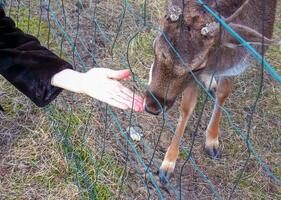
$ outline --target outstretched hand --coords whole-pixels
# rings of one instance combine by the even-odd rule
[[[134,111],[141,112],[143,111],[143,98],[135,94],[129,89],[122,85],[119,81],[122,80],[126,80],[130,79],[130,70],[121,70],[117,71],[105,68],[94,68],[85,73],[81,73],[69,69],[61,71],[52,78],[52,85],[74,92],[86,94],[96,99],[104,102],[109,104],[109,105],[123,109],[129,109],[133,107]]]
[[[82,75],[84,76],[82,86],[82,92],[94,98],[109,104],[110,105],[123,109],[129,109],[133,107],[134,110],[138,112],[143,112],[143,98],[135,94],[130,90],[119,82],[119,80],[126,80],[130,79],[130,70],[121,70],[117,71],[105,68],[94,68]]]

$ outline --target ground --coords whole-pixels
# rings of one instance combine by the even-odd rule
[[[148,114],[135,114],[114,109],[86,97],[65,92],[51,105],[43,109],[36,108],[32,103],[1,77],[0,82],[0,102],[6,113],[0,113],[0,199],[146,199],[151,193],[151,199],[159,199],[159,194],[153,186],[152,178],[158,185],[162,195],[167,199],[176,199],[179,189],[180,172],[191,144],[191,136],[203,105],[204,96],[202,91],[199,102],[186,130],[179,159],[173,176],[168,186],[164,187],[158,183],[157,171],[171,138],[178,116],[178,102],[167,115],[163,129],[163,116],[155,117]],[[14,2],[11,10],[11,15],[22,29],[38,37],[42,43],[73,64],[78,70],[82,71],[93,66],[117,68],[131,67],[135,75],[138,85],[131,81],[127,86],[132,88],[136,87],[138,92],[144,91],[153,57],[152,43],[158,29],[158,22],[165,1],[148,1],[146,13],[143,9],[146,1],[116,1],[108,0],[100,2],[96,8],[95,2],[81,4],[65,3],[65,16],[59,4],[51,3],[52,13],[49,17],[46,13],[47,4],[42,5],[42,13],[38,6],[38,2],[33,0],[30,7],[31,11],[29,16],[28,1],[21,1],[20,5]],[[220,141],[223,154],[221,160],[217,161],[210,160],[203,152],[204,134],[211,111],[211,102],[208,101],[195,141],[193,153],[193,161],[184,165],[182,176],[182,194],[185,199],[215,199],[216,190],[222,198],[227,198],[248,154],[247,147],[241,136],[234,131],[229,124],[225,114],[223,119]],[[270,168],[275,176],[281,178],[281,140],[280,136],[281,120],[281,86],[265,73],[264,87],[254,118],[251,141],[257,153]],[[246,133],[251,108],[256,98],[260,76],[259,64],[253,62],[253,67],[235,81],[235,88],[226,105],[227,110],[232,113],[233,123]],[[255,156],[252,155],[245,172],[234,194],[233,199],[281,199],[281,188],[265,173]],[[127,143],[125,131],[129,125],[130,118],[134,129],[138,127],[144,136],[140,142]],[[271,47],[267,54],[267,58],[280,74],[280,65],[281,55],[279,47]],[[281,39],[281,4],[279,3],[274,38]],[[149,181],[145,180],[143,163],[147,164],[154,158],[150,168],[151,173],[146,176]],[[149,26],[143,28],[143,22],[141,17],[145,12]],[[60,31],[64,28],[69,37],[64,36]],[[199,169],[207,176],[207,180],[197,170]],[[124,7],[124,3],[130,6]]]

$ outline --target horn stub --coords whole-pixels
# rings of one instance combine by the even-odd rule
[[[168,15],[170,20],[173,22],[175,22],[179,20],[179,18],[182,13],[182,9],[178,6],[171,6],[168,11],[169,13]]]

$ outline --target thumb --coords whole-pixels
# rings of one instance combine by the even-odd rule
[[[107,72],[107,77],[113,79],[117,80],[128,79],[130,76],[131,75],[130,70],[113,70],[109,69]]]

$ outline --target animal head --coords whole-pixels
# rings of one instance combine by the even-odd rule
[[[192,71],[196,76],[205,71],[207,66],[211,66],[215,59],[214,55],[216,48],[223,48],[236,49],[241,46],[236,40],[229,35],[227,31],[223,30],[213,16],[206,11],[204,7],[195,0],[168,0],[166,4],[165,14],[161,21],[162,31],[155,39],[153,46],[155,56],[154,61],[151,67],[149,81],[149,89],[146,93],[146,101],[145,105],[146,111],[152,114],[159,114],[163,109],[168,110],[173,104],[179,94],[181,94],[187,85],[193,78],[190,72]],[[247,26],[234,23],[248,6],[249,0],[244,1],[240,0],[237,1],[229,0],[228,4],[224,5],[217,4],[212,0],[205,0],[206,4],[214,10],[220,6],[221,11],[227,14],[227,18],[222,17],[231,27],[247,40],[257,44],[261,43],[263,36],[255,30]],[[273,41],[264,36],[265,43],[269,45]],[[232,6],[230,1],[234,2]],[[227,10],[232,13],[227,13]]]

